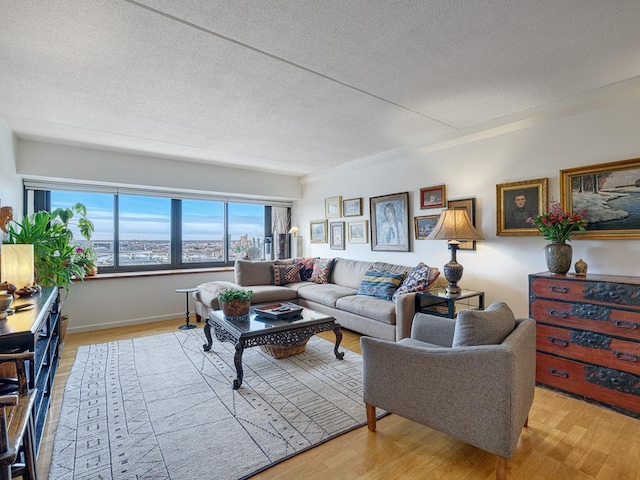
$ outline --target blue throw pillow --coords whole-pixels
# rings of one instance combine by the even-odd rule
[[[370,268],[366,272],[361,281],[357,295],[361,295],[370,296],[387,300],[391,300],[394,292],[400,286],[404,279],[405,274],[398,274],[387,271]]]

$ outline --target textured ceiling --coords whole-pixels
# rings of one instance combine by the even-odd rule
[[[170,156],[187,161],[210,162],[303,176],[409,145],[425,145],[469,131],[503,118],[640,76],[640,0],[494,0],[472,1],[434,0],[410,1],[332,0],[3,0],[0,6],[0,116],[6,119],[19,137]]]

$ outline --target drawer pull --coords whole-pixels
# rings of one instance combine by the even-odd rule
[[[636,355],[623,352],[615,352],[615,355],[617,359],[624,361],[632,362],[634,363],[638,362],[639,357]]]
[[[552,293],[559,293],[563,294],[568,293],[569,289],[568,287],[564,287],[554,286],[552,285],[548,287],[548,290]]]
[[[549,367],[548,369],[551,375],[558,377],[564,378],[568,378],[569,377],[569,373],[565,371],[559,370],[552,368]]]
[[[639,324],[638,323],[628,322],[616,320],[615,322],[614,320],[614,324],[618,327],[631,330],[635,330],[637,329]]]
[[[551,344],[562,347],[566,347],[570,344],[567,340],[555,337],[548,337],[549,340]]]
[[[550,316],[558,318],[568,318],[569,316],[569,314],[565,312],[557,310],[549,309],[548,312]]]

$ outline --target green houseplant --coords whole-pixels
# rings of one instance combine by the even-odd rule
[[[70,209],[57,209],[52,212],[40,211],[26,217],[20,222],[14,221],[9,224],[7,238],[4,243],[13,244],[34,244],[34,259],[36,278],[36,284],[43,286],[57,286],[63,288],[67,294],[74,280],[83,278],[87,265],[94,263],[79,255],[78,248],[75,244],[70,224],[75,214],[80,215],[77,224],[80,233],[85,239],[89,240],[94,229],[93,223],[86,217],[86,208],[82,203],[77,203]]]
[[[218,302],[224,315],[228,317],[239,317],[246,316],[249,312],[251,303],[252,291],[250,290],[245,290],[232,289],[222,292],[218,296]]]

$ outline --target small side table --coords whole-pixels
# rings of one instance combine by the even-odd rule
[[[417,292],[415,296],[415,307],[417,312],[450,318],[455,318],[459,310],[484,310],[484,292],[463,289],[460,295],[453,297],[448,296],[445,289],[436,289],[436,290]]]
[[[189,294],[198,290],[198,288],[192,287],[187,288],[182,288],[174,290],[177,293],[182,293],[186,294],[186,324],[177,327],[182,330],[186,330],[196,328],[196,325],[189,323],[190,312],[189,309]]]

